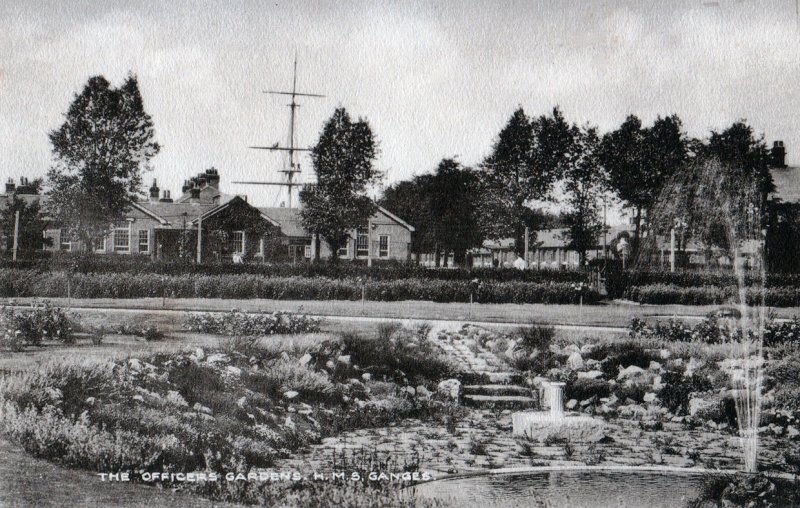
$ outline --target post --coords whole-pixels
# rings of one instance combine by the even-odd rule
[[[670,232],[670,271],[675,273],[675,230],[673,227]]]
[[[13,251],[12,258],[15,263],[17,259],[18,246],[19,228],[20,216],[20,212],[18,209],[15,213],[15,222],[13,244]]]
[[[198,218],[198,226],[197,249],[197,262],[199,265],[202,261],[202,214]]]
[[[372,253],[371,230],[371,224],[372,226],[371,220],[368,220],[367,229],[368,256],[367,260],[368,266],[368,267],[372,267]]]
[[[529,250],[530,234],[529,227],[527,226],[525,227],[524,246],[525,251],[524,254],[524,259],[527,269],[529,266]]]

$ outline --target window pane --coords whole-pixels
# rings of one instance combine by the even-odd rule
[[[241,254],[244,252],[244,231],[234,231],[232,239],[233,244],[232,249],[234,253]]]
[[[379,257],[389,257],[389,235],[381,235],[379,238]]]
[[[360,257],[365,257],[369,255],[368,236],[366,229],[359,229],[357,233],[356,255]]]
[[[114,250],[117,252],[125,252],[129,251],[130,247],[130,236],[128,228],[116,228],[114,231]]]
[[[139,252],[145,252],[145,253],[149,251],[149,230],[139,230]]]

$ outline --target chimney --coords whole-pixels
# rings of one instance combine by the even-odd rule
[[[160,190],[158,186],[157,187],[157,183],[156,179],[153,179],[153,183],[149,190],[149,196],[151,201],[157,201],[159,197]]]
[[[201,189],[199,187],[195,186],[190,189],[191,195],[191,202],[199,202]]]
[[[207,182],[206,183],[206,178],[204,174],[202,172],[199,176],[198,174],[197,180],[198,184],[201,189],[205,187]]]
[[[173,201],[171,198],[169,190],[164,190],[162,196],[162,198],[158,201],[168,203],[172,203]]]
[[[184,194],[191,188],[191,185],[190,185],[188,180],[184,180],[184,182],[182,186],[181,193]]]
[[[216,189],[220,189],[219,188],[220,177],[217,169],[212,167],[206,170],[205,175],[206,180],[208,185]]]
[[[15,192],[16,186],[13,179],[9,177],[8,181],[5,186],[5,193],[8,194],[12,194]]]
[[[785,157],[786,153],[784,145],[784,142],[779,140],[780,141],[774,141],[773,146],[771,150],[771,163],[773,167],[779,168],[783,168],[787,167],[785,161]]]

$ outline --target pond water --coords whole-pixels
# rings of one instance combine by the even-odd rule
[[[416,496],[422,498],[435,498],[449,501],[455,506],[477,506],[482,508],[534,506],[579,508],[625,507],[670,508],[684,506],[698,495],[704,479],[704,474],[685,472],[572,470],[520,473],[494,474],[430,482],[416,487]]]

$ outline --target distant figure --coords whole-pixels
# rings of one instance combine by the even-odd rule
[[[516,259],[513,263],[513,267],[519,270],[523,270],[527,268],[527,262],[520,256],[518,254]]]

